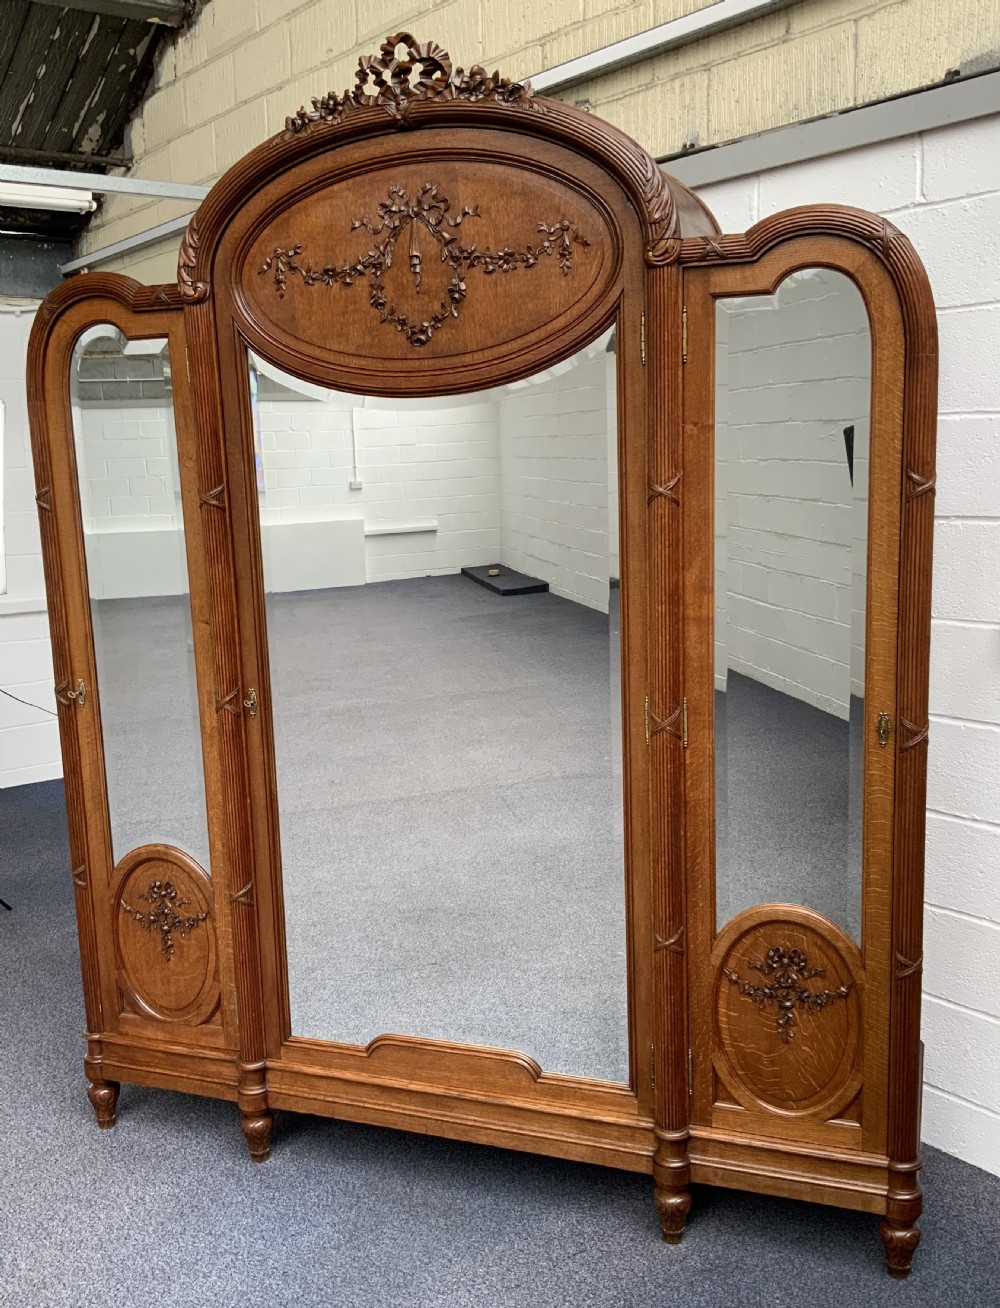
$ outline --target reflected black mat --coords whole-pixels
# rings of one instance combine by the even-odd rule
[[[686,1240],[675,1248],[662,1243],[646,1176],[288,1113],[278,1114],[271,1162],[250,1163],[233,1104],[136,1087],[123,1087],[116,1130],[99,1132],[86,1097],[82,1069],[84,1020],[61,782],[0,791],[0,878],[14,911],[0,914],[0,1303],[8,1308],[370,1308],[736,1308],[932,1308],[968,1302],[984,1308],[999,1303],[1000,1179],[934,1150],[926,1150],[924,1238],[909,1282],[892,1283],[883,1270],[876,1218],[858,1213],[698,1186]]]
[[[462,574],[496,594],[503,596],[513,596],[549,592],[549,583],[498,564],[497,565],[466,567],[461,570]]]

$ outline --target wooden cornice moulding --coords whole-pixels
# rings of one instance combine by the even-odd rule
[[[181,308],[183,303],[180,287],[170,284],[146,285],[124,274],[103,271],[82,273],[66,279],[51,291],[35,315],[35,324],[50,332],[57,319],[74,305],[104,298],[133,313],[147,313]]]
[[[876,214],[849,206],[826,204],[793,207],[763,219],[745,233],[716,236],[695,236],[682,240],[680,262],[687,266],[717,263],[733,264],[753,262],[779,244],[803,236],[815,237],[825,235],[847,239],[872,249],[888,268],[898,291],[907,325],[907,356],[936,362],[937,340],[936,321],[930,285],[923,264],[908,238],[887,220]],[[936,388],[936,368],[933,375]]]

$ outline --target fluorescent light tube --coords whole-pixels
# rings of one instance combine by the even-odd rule
[[[0,206],[82,213],[93,212],[98,206],[91,191],[55,186],[0,182]]]

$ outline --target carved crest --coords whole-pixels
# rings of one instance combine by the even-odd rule
[[[369,301],[383,323],[391,324],[413,346],[424,346],[449,318],[456,318],[468,292],[465,275],[468,270],[479,269],[487,276],[536,266],[541,259],[554,256],[564,277],[572,272],[575,247],[589,248],[591,242],[565,219],[538,223],[539,242],[517,249],[490,250],[462,244],[456,231],[466,220],[480,216],[477,205],[467,206],[451,215],[451,203],[433,183],[424,183],[413,200],[400,186],[390,186],[387,200],[378,204],[376,221],[365,217],[353,219],[351,230],[362,228],[379,238],[359,260],[339,266],[310,267],[298,261],[304,247],[275,248],[258,271],[261,276],[273,271],[273,285],[278,297],[285,297],[289,276],[298,276],[308,288],[317,284],[351,287],[360,279],[368,280]],[[399,244],[402,234],[408,232],[407,265],[416,294],[420,294],[424,260],[428,254],[452,270],[444,299],[421,321],[412,321],[395,305],[386,286],[386,277],[396,257],[402,255]]]
[[[772,946],[767,951],[764,961],[750,960],[748,966],[766,978],[763,984],[745,981],[735,972],[727,968],[724,973],[729,982],[740,987],[740,993],[756,1004],[759,1010],[774,1004],[777,1009],[776,1030],[783,1043],[789,1044],[793,1040],[797,1026],[796,1007],[814,1013],[821,1011],[834,1001],[846,999],[852,988],[851,984],[839,986],[835,991],[811,991],[805,983],[812,979],[826,975],[821,968],[809,968],[807,956],[800,949]]]
[[[495,72],[491,77],[478,65],[467,71],[453,67],[449,53],[435,42],[417,43],[409,32],[400,32],[385,38],[378,55],[361,56],[355,78],[356,86],[339,94],[332,92],[312,100],[312,109],[301,108],[297,114],[286,119],[286,131],[296,133],[319,121],[337,123],[350,111],[367,107],[380,107],[402,123],[412,103],[432,99],[492,100],[497,103],[535,109],[530,82],[516,82]]]

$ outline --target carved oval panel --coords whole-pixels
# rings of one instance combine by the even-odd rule
[[[235,298],[251,343],[283,366],[314,373],[317,360],[344,372],[376,372],[408,379],[443,368],[489,375],[486,365],[512,354],[527,354],[544,340],[565,335],[567,354],[593,332],[619,271],[622,244],[611,212],[597,194],[528,160],[470,160],[441,156],[414,162],[399,160],[332,182],[316,179],[310,192],[264,220],[243,244]]]
[[[828,1119],[852,1101],[861,1083],[860,1046],[862,1031],[863,974],[858,949],[845,933],[818,914],[784,905],[756,906],[732,920],[720,936],[712,956],[717,967],[715,995],[716,1069],[726,1086],[744,1106]]]
[[[138,848],[125,857],[116,868],[117,886],[113,901],[113,930],[119,970],[119,984],[139,1012],[165,1020],[196,1024],[206,1021],[218,1007],[219,999],[211,883],[203,869],[191,858],[173,847],[156,845]]]

